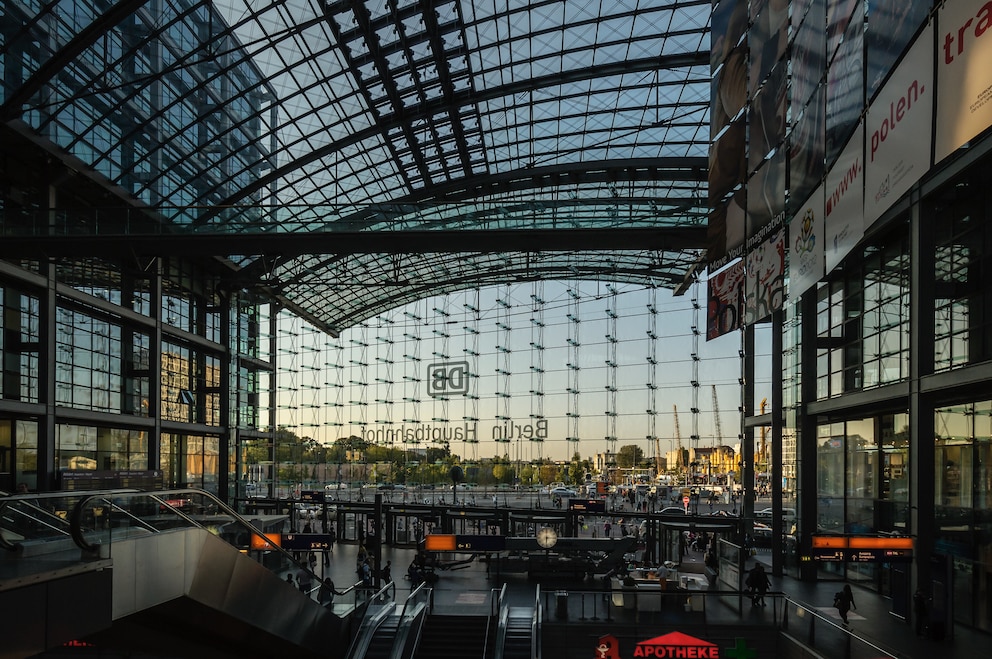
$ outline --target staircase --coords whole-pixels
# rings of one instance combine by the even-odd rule
[[[431,615],[426,620],[423,628],[420,642],[414,655],[416,659],[489,659],[493,652],[493,643],[490,636],[489,617],[479,616]]]

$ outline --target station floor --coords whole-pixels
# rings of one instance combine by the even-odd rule
[[[916,635],[911,621],[902,619],[891,613],[891,601],[877,593],[852,584],[856,608],[849,616],[851,632],[896,656],[911,659],[922,659],[937,656],[947,659],[984,656],[992,641],[991,635],[958,624],[940,641]],[[493,602],[493,591],[507,583],[515,597],[533,600],[538,583],[527,580],[525,575],[502,575],[498,578],[488,570],[485,563],[476,561],[462,568],[438,571],[439,579],[434,588],[434,610],[439,613],[483,614],[489,612]],[[838,581],[804,582],[787,576],[779,577],[771,576],[772,588],[840,623],[839,615],[832,606],[833,594],[841,588]],[[318,560],[317,572],[330,577],[340,591],[359,581],[356,571],[357,544],[336,544],[331,554],[330,565],[325,567]],[[381,564],[391,561],[391,570],[396,589],[395,598],[401,602],[410,592],[410,581],[403,576],[416,553],[414,549],[383,547]],[[567,583],[541,583],[541,590],[547,592],[560,588],[583,589],[583,584],[574,582]],[[805,632],[802,622],[794,618],[789,632],[802,642]],[[760,554],[755,558],[764,562],[771,557]],[[699,560],[691,556],[686,560]]]

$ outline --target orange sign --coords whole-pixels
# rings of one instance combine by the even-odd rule
[[[430,534],[425,537],[425,550],[430,551],[456,551],[456,536],[452,534]]]
[[[266,533],[264,538],[256,534],[251,534],[250,548],[257,550],[271,550],[281,546],[281,533]]]

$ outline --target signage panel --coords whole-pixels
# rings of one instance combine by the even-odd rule
[[[864,221],[865,227],[869,226],[929,170],[933,111],[933,45],[932,27],[927,26],[883,87],[867,112],[866,131]]]
[[[957,0],[941,4],[938,16],[937,69],[938,81],[935,159],[939,162],[992,124],[992,68],[988,64],[992,59],[992,6],[984,0]]]
[[[826,177],[825,222],[825,267],[827,272],[832,271],[860,241],[864,232],[864,133],[863,124],[859,124],[857,129]]]
[[[298,533],[296,534],[282,534],[281,546],[285,549],[299,551],[321,551],[330,549],[332,545],[330,534],[308,534]]]

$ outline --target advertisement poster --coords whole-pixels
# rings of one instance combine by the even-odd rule
[[[895,202],[929,169],[933,99],[932,28],[928,26],[895,70],[868,110],[866,121],[866,158],[865,227],[867,227]]]
[[[798,28],[792,50],[791,60],[792,72],[792,108],[803,108],[823,78],[826,68],[826,39],[823,0],[816,0],[805,19]]]
[[[716,206],[731,190],[743,181],[746,167],[745,146],[746,125],[743,116],[731,124],[715,143],[711,146],[709,161],[709,204],[711,208]]]
[[[828,169],[844,146],[860,120],[864,105],[863,30],[863,21],[851,21],[842,43],[827,73],[826,139],[825,156]]]
[[[992,19],[992,4],[981,0],[954,0],[943,5],[937,16],[938,33],[937,72],[938,80],[935,158],[939,162],[992,124]]]
[[[789,161],[790,183],[790,199],[805,200],[820,183],[824,173],[824,106],[825,86],[820,86],[793,129],[790,139]]]
[[[789,253],[788,263],[789,287],[788,291],[790,299],[796,299],[821,279],[825,275],[824,254],[824,188],[820,186],[793,217],[788,227]]]
[[[744,283],[744,260],[739,260],[716,274],[710,275],[707,281],[708,294],[707,313],[707,341],[741,328]]]
[[[749,97],[753,98],[757,90],[772,69],[785,54],[788,42],[789,9],[787,0],[767,0],[754,19],[748,34],[748,41],[750,45],[750,63],[749,78],[750,92]],[[751,3],[753,11],[755,3]]]
[[[740,188],[724,203],[720,205],[709,214],[707,233],[707,260],[711,268],[716,269],[722,267],[731,260],[742,256],[745,239],[746,221],[746,192],[745,188]]]
[[[785,209],[785,183],[786,163],[784,151],[779,151],[763,164],[749,180],[747,186],[747,238],[746,247],[749,251],[758,243],[764,240],[771,231],[775,230],[783,224]]]
[[[714,9],[711,19],[711,56],[710,63],[712,72],[723,62],[732,49],[738,45],[748,24],[747,3],[730,0],[722,0]]]
[[[826,272],[831,272],[858,243],[863,236],[864,226],[863,216],[864,212],[864,127],[860,124],[855,133],[826,177],[825,192],[825,264]]]
[[[781,309],[784,303],[785,293],[784,277],[785,271],[785,231],[784,227],[747,254],[745,269],[745,307],[744,324],[749,325],[769,317],[773,312]]]
[[[784,140],[786,124],[787,68],[784,62],[776,67],[754,100],[749,117],[750,126],[749,141],[749,172],[757,169],[766,156]]]
[[[860,0],[827,0],[827,62],[831,61],[841,43],[851,21],[852,16],[856,13],[856,9],[860,12],[859,16],[863,16],[863,11]]]
[[[900,55],[904,52],[919,28],[927,19],[931,6],[930,2],[898,0],[872,0],[868,5],[867,29],[865,35],[867,54],[867,76],[868,98],[871,99],[882,84]]]
[[[737,48],[732,51],[724,64],[713,77],[711,84],[711,140],[715,139],[725,127],[740,114],[746,104],[746,45]]]

